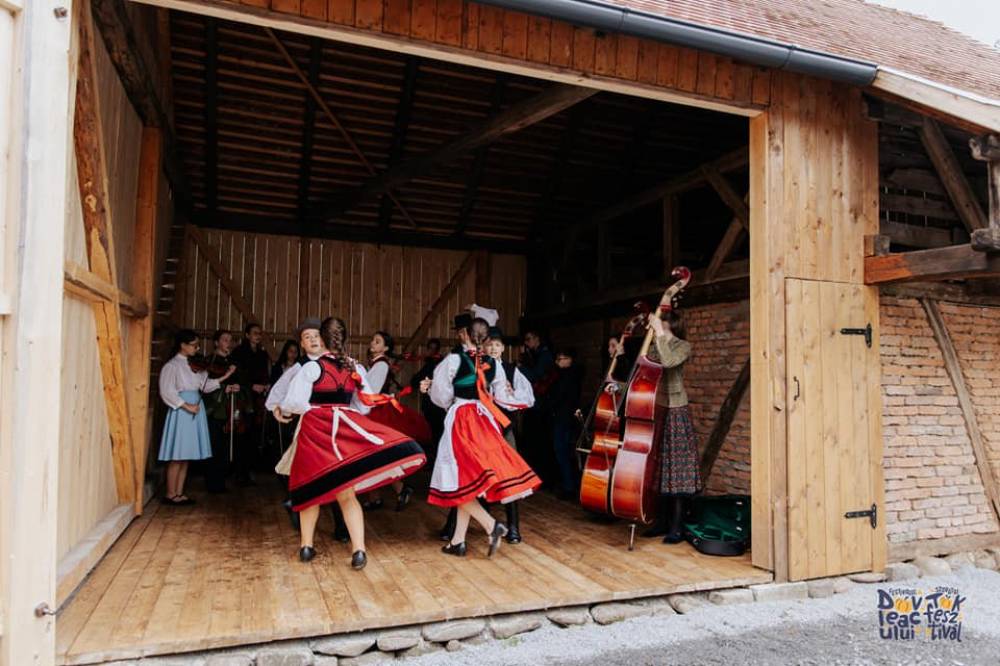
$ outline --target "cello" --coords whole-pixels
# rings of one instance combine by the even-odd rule
[[[611,376],[617,356],[613,361],[595,408],[595,434],[581,481],[580,503],[588,509],[636,522],[649,523],[653,519],[659,474],[659,446],[668,400],[665,386],[660,386],[665,374],[662,366],[648,359],[647,352],[653,340],[652,328],[648,329],[624,390],[624,400],[620,402],[617,395],[620,391]],[[650,315],[659,317],[673,308],[673,299],[690,283],[691,271],[684,267],[676,267],[671,274],[677,281],[665,291],[655,312]]]

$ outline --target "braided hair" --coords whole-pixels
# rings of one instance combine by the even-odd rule
[[[327,348],[335,358],[339,366],[345,363],[353,363],[353,359],[348,356],[346,352],[347,334],[347,328],[346,324],[342,319],[335,317],[328,317],[322,321],[320,328],[320,334]]]

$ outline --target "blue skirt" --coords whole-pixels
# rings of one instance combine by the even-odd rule
[[[199,391],[181,391],[180,396],[189,404],[199,404],[200,408],[197,414],[193,415],[182,408],[170,409],[166,418],[162,435],[158,459],[164,461],[203,460],[211,457],[211,445],[206,412]]]

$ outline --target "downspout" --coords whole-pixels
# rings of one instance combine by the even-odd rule
[[[475,0],[481,3],[530,14],[539,15],[608,32],[625,34],[715,53],[749,63],[766,67],[787,70],[859,86],[868,86],[874,81],[878,67],[874,63],[846,58],[754,36],[736,33],[592,0]]]

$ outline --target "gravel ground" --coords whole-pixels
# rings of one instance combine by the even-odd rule
[[[405,661],[408,666],[450,666],[457,663],[490,666],[550,664],[556,666],[592,664],[634,666],[650,664],[764,664],[771,666],[782,664],[1000,664],[1000,573],[971,568],[943,577],[867,585],[830,598],[706,607],[690,614],[638,618],[607,626],[589,625],[564,629],[549,627],[504,641],[466,647],[457,653],[435,654]],[[877,588],[902,587],[931,588],[938,585],[956,587],[965,598],[961,642],[928,640],[898,641],[880,639],[877,629],[876,608]]]

